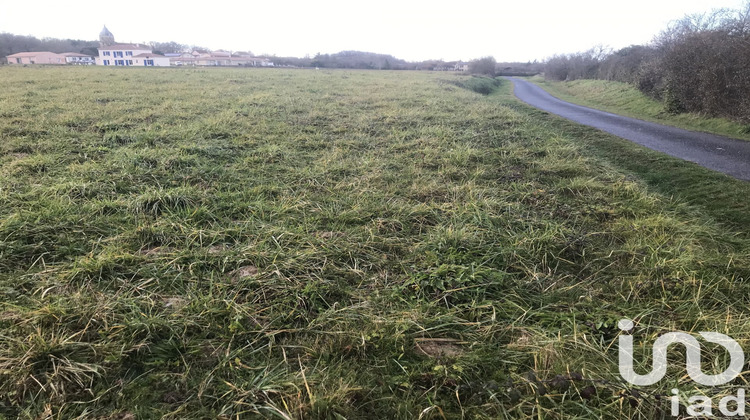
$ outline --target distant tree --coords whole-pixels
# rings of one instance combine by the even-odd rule
[[[532,62],[523,63],[519,62],[508,62],[498,63],[496,68],[498,69],[495,76],[532,76],[543,72],[544,68],[544,63]]]
[[[49,51],[57,53],[68,52],[78,52],[86,54],[97,55],[96,49],[98,42],[94,41],[48,38],[41,39],[31,36],[16,35],[8,33],[0,33],[0,59],[4,59],[8,55],[20,52],[26,52]]]
[[[333,54],[318,54],[309,62],[312,67],[329,68],[372,69],[402,69],[413,68],[410,64],[403,60],[398,59],[390,55],[372,53],[368,52],[354,51],[343,51]]]
[[[326,64],[328,60],[328,55],[323,55],[319,53],[317,53],[314,58],[310,61],[310,66],[313,67],[326,67]]]
[[[647,46],[634,45],[618,50],[610,54],[600,62],[598,78],[607,80],[611,80],[629,83],[636,83],[640,74],[644,72],[644,64],[651,59],[654,54],[654,49]]]
[[[304,58],[290,57],[282,57],[272,56],[270,57],[276,66],[281,66],[304,67],[312,67],[311,62],[312,60],[309,55]]]
[[[432,59],[434,60],[426,60],[421,62],[415,63],[415,68],[419,70],[433,70],[438,67],[442,66],[445,64],[443,60],[436,60]]]
[[[210,49],[205,47],[194,45],[190,46],[189,46],[188,50],[191,51],[197,52],[202,54],[207,53],[208,53],[212,50]]]
[[[494,57],[489,56],[474,60],[469,63],[469,72],[472,74],[477,74],[486,75],[494,77],[496,71],[496,67],[497,63]]]
[[[569,55],[555,55],[547,60],[545,67],[545,78],[550,80],[563,81],[568,79],[569,69],[571,60]]]
[[[563,81],[565,80],[594,79],[599,77],[601,63],[607,58],[610,53],[606,48],[599,46],[583,52],[572,54],[554,56],[548,60],[545,66],[545,76],[547,79]]]
[[[167,42],[156,42],[152,41],[149,44],[156,53],[164,54],[169,53],[179,53],[188,51],[191,48],[187,45],[178,43],[173,41]]]

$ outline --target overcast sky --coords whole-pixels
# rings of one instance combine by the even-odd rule
[[[672,21],[686,15],[723,7],[739,9],[747,0],[635,0],[619,1],[595,0],[487,0],[380,0],[376,1],[336,0],[254,0],[244,1],[214,0],[202,2],[149,0],[107,1],[95,0],[0,0],[0,32],[58,38],[95,39],[105,23],[119,42],[173,41],[216,49],[249,50],[255,53],[297,57],[348,50],[357,50],[390,54],[408,60],[441,59],[447,60],[470,59],[492,54],[498,61],[526,61],[541,60],[557,53],[579,52],[600,45],[616,48],[648,42]]]

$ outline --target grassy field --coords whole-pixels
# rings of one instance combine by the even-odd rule
[[[648,97],[633,86],[626,83],[600,80],[579,80],[568,82],[545,81],[542,77],[535,77],[530,79],[558,98],[578,104],[618,114],[695,131],[709,132],[739,139],[750,140],[750,126],[719,118],[714,118],[692,113],[675,114],[667,112],[664,104]]]
[[[725,332],[749,350],[750,185],[535,111],[515,100],[506,81],[488,96],[465,89],[489,84],[454,75],[410,72],[195,69],[1,68],[0,73],[0,419],[210,419],[261,418],[348,419],[381,418],[409,419],[500,418],[511,419],[667,418],[671,388],[719,397],[732,388],[698,389],[685,375],[677,351],[666,379],[656,386],[634,391],[619,378],[617,366],[617,320],[636,319],[636,356],[641,374],[648,370],[650,345],[659,334],[672,330]],[[721,367],[723,353],[708,348],[703,359]]]

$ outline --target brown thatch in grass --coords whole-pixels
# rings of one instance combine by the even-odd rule
[[[440,359],[443,358],[455,358],[460,356],[465,352],[458,341],[459,340],[444,338],[419,338],[415,340],[415,347],[418,353],[431,357]]]
[[[252,265],[248,265],[239,268],[235,270],[230,274],[233,279],[243,279],[249,277],[256,276],[259,272],[258,268]]]

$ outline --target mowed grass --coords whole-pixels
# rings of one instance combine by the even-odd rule
[[[750,126],[725,119],[692,113],[682,113],[676,114],[668,112],[665,104],[647,96],[630,84],[615,81],[595,80],[579,80],[567,82],[560,82],[545,80],[539,76],[530,79],[558,98],[581,105],[603,110],[621,115],[673,126],[693,131],[707,132],[750,141]]]
[[[410,72],[191,69],[1,68],[0,78],[0,419],[296,418],[436,418],[657,418],[668,412],[671,388],[722,396],[728,388],[697,389],[685,374],[677,351],[666,380],[638,393],[618,378],[616,321],[625,317],[636,320],[638,372],[648,371],[650,344],[660,334],[672,330],[724,332],[749,349],[750,241],[747,224],[731,214],[747,214],[747,203],[733,201],[731,213],[718,213],[658,188],[634,168],[623,168],[596,147],[610,139],[530,110],[513,99],[507,81],[488,97],[457,86],[467,85],[461,76]],[[718,188],[747,197],[749,185],[726,177]],[[704,349],[704,358],[720,371],[726,357],[717,349]],[[700,182],[716,175],[670,160]],[[717,194],[713,210],[726,199]]]

